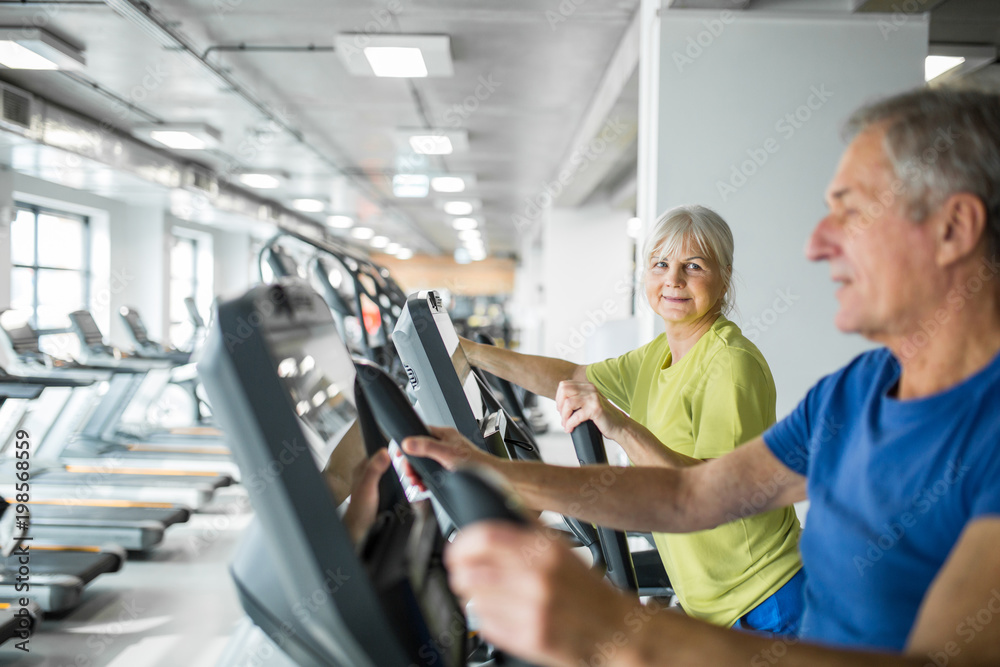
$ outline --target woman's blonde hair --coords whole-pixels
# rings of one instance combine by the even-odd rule
[[[657,258],[670,256],[676,252],[687,242],[708,255],[722,270],[725,290],[722,299],[722,314],[727,315],[732,311],[735,301],[734,296],[732,268],[733,264],[734,242],[730,227],[717,213],[706,207],[698,205],[684,205],[668,210],[657,219],[643,245],[644,275],[650,268],[654,254]]]

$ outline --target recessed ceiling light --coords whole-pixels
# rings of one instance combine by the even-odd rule
[[[454,250],[454,254],[453,254],[455,262],[459,264],[467,264],[471,262],[471,257],[469,251],[463,247],[459,247]]]
[[[416,78],[443,76],[452,76],[454,72],[450,49],[450,38],[446,35],[368,34],[341,33],[335,36],[334,44],[336,53],[349,73],[356,76],[400,77]]]
[[[409,249],[405,248],[400,248],[396,253],[396,258],[400,260],[407,260],[413,257],[413,251]]]
[[[452,220],[452,225],[455,230],[465,230],[476,229],[478,226],[478,222],[476,219],[467,217],[459,217]]]
[[[379,77],[402,78],[420,78],[427,77],[428,71],[421,50],[416,47],[366,47],[363,52],[375,76]]]
[[[929,81],[964,63],[965,57],[934,55],[930,55],[925,58],[925,80]]]
[[[315,213],[322,212],[325,208],[325,203],[321,200],[309,198],[301,198],[292,200],[292,207],[297,210],[303,212]]]
[[[357,227],[351,230],[351,236],[357,239],[362,240],[366,240],[370,239],[375,235],[373,230],[369,228],[365,227]]]
[[[453,145],[449,137],[444,135],[426,134],[424,135],[414,135],[409,138],[409,144],[413,151],[419,154],[436,155],[448,155],[452,153],[454,149]]]
[[[280,186],[280,179],[274,175],[263,173],[242,173],[238,178],[241,183],[249,187],[257,189],[274,189]]]
[[[388,244],[385,249],[386,254],[395,255],[403,247],[398,243],[393,242]]]
[[[480,261],[486,258],[487,255],[484,247],[479,246],[477,247],[469,247],[468,251],[470,258],[474,261]]]
[[[444,208],[445,212],[451,215],[465,216],[472,213],[474,207],[472,203],[465,201],[449,201],[444,204]]]
[[[137,136],[150,139],[169,148],[177,150],[201,150],[214,148],[218,146],[221,139],[221,134],[217,129],[204,123],[170,123],[168,124],[141,124],[134,127],[132,133]]]
[[[382,236],[374,236],[370,241],[370,245],[375,248],[384,248],[388,246],[389,242],[388,237]]]
[[[431,179],[431,187],[434,191],[444,193],[457,193],[462,192],[466,189],[466,184],[463,178],[455,176],[442,176]]]
[[[458,232],[458,237],[463,240],[481,239],[481,232],[477,229],[466,229]]]
[[[395,197],[408,198],[415,198],[426,197],[429,191],[429,176],[421,174],[398,174],[393,177],[392,186]]]
[[[468,133],[465,129],[435,128],[401,128],[395,131],[396,143],[402,152],[411,151],[416,154],[429,155],[445,155],[457,152],[467,152],[469,148]]]
[[[354,221],[351,217],[344,215],[332,215],[327,217],[327,225],[332,228],[337,229],[348,229],[354,225]]]
[[[12,69],[55,70],[55,69],[72,70],[81,69],[86,62],[81,50],[44,29],[6,26],[0,28],[0,65]]]

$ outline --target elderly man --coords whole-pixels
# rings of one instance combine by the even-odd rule
[[[502,462],[471,452],[453,431],[435,430],[436,438],[407,439],[404,450],[452,465],[471,458],[502,473],[529,504],[621,529],[678,532],[703,530],[751,513],[767,511],[809,498],[812,508],[800,544],[807,580],[802,641],[772,640],[715,627],[681,615],[653,610],[601,583],[562,544],[535,530],[491,522],[463,532],[447,554],[453,585],[462,596],[473,599],[486,636],[512,652],[545,665],[895,665],[1000,665],[1000,343],[1000,284],[996,254],[1000,248],[1000,98],[988,94],[923,90],[893,98],[859,111],[848,125],[853,136],[826,194],[830,213],[817,224],[806,247],[809,259],[829,262],[839,304],[835,326],[882,344],[816,384],[792,414],[756,439],[719,459],[684,469],[638,468],[623,470],[611,484],[585,469]],[[601,405],[582,403],[571,421],[601,417]],[[601,503],[580,503],[580,490],[590,483],[601,489]]]

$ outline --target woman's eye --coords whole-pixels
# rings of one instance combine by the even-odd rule
[[[702,267],[699,264],[691,262],[693,263],[687,263],[686,268],[690,270],[701,270]]]
[[[658,261],[653,263],[653,268],[658,268],[660,269],[667,268],[667,263],[664,261]]]

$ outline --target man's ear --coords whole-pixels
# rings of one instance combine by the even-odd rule
[[[967,192],[959,192],[950,196],[941,207],[939,212],[937,240],[938,244],[937,261],[940,266],[946,266],[962,260],[974,252],[984,237],[987,224],[987,214],[985,204],[978,196]]]

